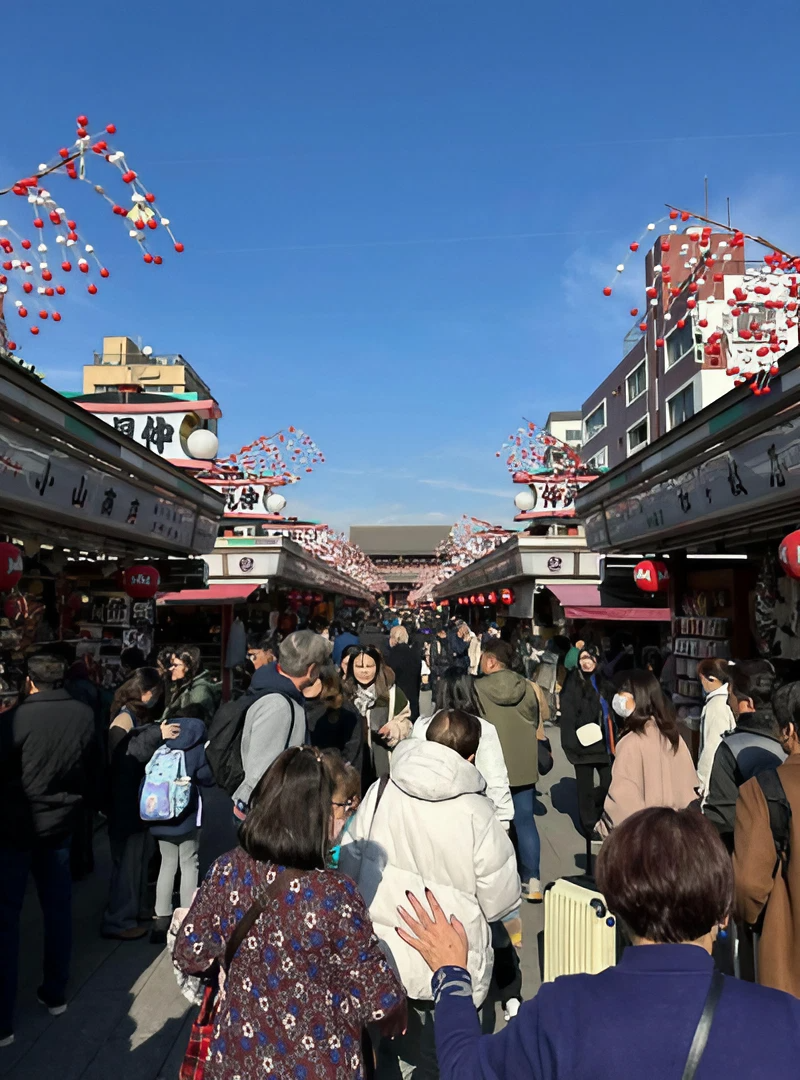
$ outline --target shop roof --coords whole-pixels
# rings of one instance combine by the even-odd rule
[[[412,556],[433,555],[437,546],[449,537],[451,530],[451,525],[351,525],[349,535],[350,541],[359,545],[364,552],[371,556]]]
[[[260,583],[249,583],[240,585],[210,584],[207,589],[187,590],[164,594],[158,597],[156,602],[158,606],[167,606],[197,604],[204,605],[234,604],[246,602],[250,596],[261,587]]]
[[[669,607],[659,608],[639,606],[623,607],[602,606],[599,586],[591,584],[558,584],[554,583],[547,586],[550,592],[554,594],[563,608],[566,619],[609,621],[671,621],[671,611]]]

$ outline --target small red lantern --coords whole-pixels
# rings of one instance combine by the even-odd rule
[[[473,594],[473,595],[470,596],[470,604],[474,606],[477,604],[477,596]]]
[[[800,530],[791,533],[786,536],[781,543],[779,549],[779,560],[786,574],[794,578],[800,578]]]
[[[314,603],[322,603],[324,600],[324,595],[321,593],[315,593],[313,597]]]
[[[634,570],[634,580],[637,586],[643,591],[653,593],[666,592],[669,586],[669,572],[666,564],[660,561],[644,560],[637,564]]]
[[[305,604],[310,604],[314,602],[314,597],[312,593],[308,592],[303,596],[303,600]]]
[[[0,591],[7,591],[17,585],[23,574],[23,554],[20,548],[4,541],[0,546]]]
[[[477,595],[477,602],[479,606],[484,606],[486,602],[486,597],[482,593]]]
[[[508,588],[501,589],[500,597],[502,604],[509,606],[514,603],[514,593],[512,589]]]
[[[159,590],[160,582],[160,576],[158,571],[154,566],[144,564],[131,567],[125,570],[123,578],[123,589],[128,596],[134,599],[152,599]]]
[[[498,601],[498,597],[496,592],[493,591],[488,594],[487,600],[490,605],[496,605]]]
[[[450,603],[448,599],[443,599],[440,603],[441,608],[442,607],[449,607]]]

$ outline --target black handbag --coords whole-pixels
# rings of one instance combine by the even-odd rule
[[[553,768],[554,762],[550,740],[547,738],[537,738],[538,764],[538,771],[540,776],[546,776]]]

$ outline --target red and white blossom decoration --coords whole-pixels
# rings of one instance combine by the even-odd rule
[[[298,482],[302,477],[295,471],[300,469],[307,474],[314,471],[314,466],[325,463],[325,456],[311,437],[301,429],[291,426],[276,432],[268,437],[262,436],[227,457],[217,459],[212,470],[203,475],[205,479],[261,481],[265,486],[277,487]]]
[[[454,524],[448,537],[438,545],[435,553],[439,563],[433,568],[425,567],[409,596],[409,602],[422,602],[431,599],[434,587],[494,550],[514,533],[500,525],[496,525],[464,514],[461,520]]]
[[[12,213],[0,212],[0,349],[11,353],[18,348],[14,333],[3,329],[3,301],[7,295],[13,302],[17,317],[26,320],[30,333],[36,337],[45,324],[61,322],[62,317],[57,300],[79,284],[93,296],[110,273],[76,219],[65,209],[64,201],[50,192],[51,179],[57,182],[63,177],[88,183],[124,222],[130,237],[136,242],[145,263],[157,266],[165,261],[158,249],[158,237],[167,236],[173,250],[181,254],[185,247],[173,234],[169,220],[160,210],[154,193],[148,189],[128,163],[124,151],[114,148],[108,140],[117,130],[113,123],[94,135],[89,133],[87,116],[77,117],[77,138],[71,147],[62,147],[50,162],[40,164],[36,170],[0,193],[24,201],[31,219],[21,224],[19,209],[11,202],[17,224],[11,222]],[[117,189],[121,202],[88,176],[91,166],[102,161],[114,168],[125,189]],[[5,312],[10,313],[10,305],[5,303]]]
[[[537,429],[535,424],[526,420],[525,425],[509,436],[495,456],[500,459],[505,454],[507,468],[517,482],[524,482],[528,476],[545,473],[562,478],[573,478],[590,472],[577,451],[557,437],[542,429]]]
[[[367,554],[356,544],[350,541],[342,534],[329,529],[317,531],[312,538],[302,541],[302,546],[309,552],[350,577],[376,595],[389,590],[389,586]]]
[[[669,206],[669,215],[647,225],[640,237],[629,244],[629,251],[616,269],[618,275],[624,272],[631,258],[662,223],[668,223],[667,233],[677,233],[680,223],[700,222],[675,238],[664,235],[660,244],[660,262],[653,265],[653,279],[641,308],[631,308],[630,315],[641,318],[639,330],[657,334],[656,315],[660,308],[666,329],[673,318],[670,308],[677,297],[686,297],[676,326],[681,329],[689,322],[701,332],[705,357],[717,357],[736,386],[748,383],[755,395],[770,394],[770,380],[779,373],[779,357],[797,342],[800,305],[800,259],[763,238],[692,212]],[[767,251],[760,266],[744,266],[740,281],[726,297],[724,265],[731,262],[738,248],[742,263],[746,239]],[[655,339],[656,349],[665,347],[665,329]],[[610,283],[603,288],[604,296],[611,296],[614,288]],[[720,315],[711,315],[714,303],[719,304]],[[726,234],[724,239],[714,239],[715,231]],[[665,253],[672,263],[664,262]],[[667,255],[675,247],[675,256]]]

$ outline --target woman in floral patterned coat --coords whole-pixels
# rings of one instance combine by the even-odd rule
[[[406,1024],[404,991],[379,948],[365,904],[352,881],[339,872],[325,869],[327,855],[338,828],[331,782],[323,757],[312,747],[294,747],[281,754],[256,787],[240,837],[240,847],[220,857],[210,869],[178,933],[174,954],[175,965],[188,976],[204,974],[221,962],[233,929],[283,869],[282,881],[231,962],[218,1008],[205,1080],[360,1080],[365,1074],[361,1036],[364,1024],[378,1022],[384,1035],[400,1034]]]

